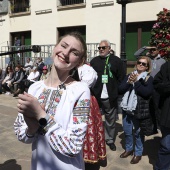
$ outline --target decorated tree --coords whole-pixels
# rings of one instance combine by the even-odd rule
[[[158,50],[159,49],[160,56],[166,59],[170,60],[170,10],[163,8],[163,11],[161,11],[156,15],[158,16],[157,19],[156,23],[153,26],[151,32],[151,38],[149,42],[150,45],[153,46],[157,46]]]

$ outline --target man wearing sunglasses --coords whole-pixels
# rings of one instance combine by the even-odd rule
[[[98,74],[98,78],[96,83],[92,90],[98,102],[103,114],[105,115],[105,137],[106,143],[110,148],[111,150],[115,151],[116,147],[114,143],[115,139],[115,128],[116,118],[118,106],[118,85],[122,80],[123,79],[125,74],[124,75],[123,63],[120,58],[110,53],[111,48],[110,43],[108,40],[102,40],[99,44],[98,51],[99,49],[99,56],[93,58],[90,63],[91,65]]]
[[[156,45],[154,46],[145,46],[136,51],[134,54],[137,58],[143,54],[144,52],[144,51],[148,50],[148,52],[146,53],[148,57],[152,58],[151,59],[152,67],[151,76],[154,77],[159,71],[163,63],[164,65],[165,61],[163,58],[162,59],[159,53],[159,51],[156,46]]]

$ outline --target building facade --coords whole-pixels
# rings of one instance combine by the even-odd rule
[[[103,39],[108,39],[112,44],[112,48],[115,52],[117,56],[120,56],[121,36],[121,24],[122,6],[116,2],[116,0],[66,0],[2,0],[0,2],[0,53],[7,51],[6,47],[14,46],[14,40],[17,36],[21,41],[21,45],[25,46],[32,45],[43,45],[56,44],[58,37],[72,30],[76,30],[82,33],[87,44],[89,44],[88,51],[88,57],[93,57],[98,54],[96,50],[99,42]],[[136,59],[133,55],[136,50],[142,46],[147,45],[150,37],[150,31],[154,22],[155,22],[157,18],[156,14],[164,8],[168,8],[170,4],[170,0],[132,0],[132,2],[126,5],[126,52],[128,61],[133,61]]]

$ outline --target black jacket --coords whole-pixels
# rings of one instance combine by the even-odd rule
[[[160,95],[160,101],[159,106],[161,110],[160,123],[160,125],[170,128],[170,61],[169,61],[162,65],[160,70],[156,75],[153,82],[155,90],[157,90]]]
[[[150,76],[147,81],[146,83],[145,80],[141,79],[140,80],[135,82],[134,85],[134,87],[133,86],[132,84],[127,83],[127,82],[129,75],[127,75],[124,79],[119,86],[119,92],[120,94],[124,94],[130,89],[135,88],[134,89],[136,93],[136,94],[146,99],[147,99],[152,95],[153,91],[153,77]]]
[[[127,83],[127,82],[129,75],[127,75],[122,82],[119,87],[119,92],[120,94],[124,94],[129,90],[130,90],[134,89],[138,99],[137,100],[137,105],[136,109],[134,113],[135,113],[134,115],[136,119],[139,119],[139,122],[142,133],[147,136],[152,135],[157,133],[157,128],[155,120],[155,115],[152,108],[153,108],[152,102],[151,104],[150,102],[150,97],[152,96],[153,90],[153,77],[150,76],[147,81],[140,79],[134,83],[134,87],[132,84]],[[125,112],[124,110],[123,112]]]
[[[13,77],[11,80],[11,82],[13,82],[20,83],[21,81],[24,77],[24,72],[21,70],[17,71],[19,72],[14,72]]]
[[[42,62],[38,64],[37,65],[37,70],[39,71],[40,75],[39,77],[41,77],[43,71],[43,67],[46,65]]]
[[[119,83],[123,80],[125,74],[124,71],[123,67],[123,63],[120,58],[111,54],[109,58],[108,64],[106,68],[106,74],[109,75],[109,68],[110,66],[110,70],[113,76],[113,78],[112,78],[108,76],[108,83],[106,84],[109,97],[109,99],[111,107],[116,106],[117,106],[118,91],[118,87]],[[102,80],[102,76],[104,73],[106,58],[105,58],[98,56],[91,60],[90,64],[98,74],[98,78],[96,83],[92,90],[92,91],[96,98],[98,102],[100,107],[101,107],[101,104],[100,99],[103,86]]]

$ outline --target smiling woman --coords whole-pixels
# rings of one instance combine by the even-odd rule
[[[152,95],[153,89],[153,77],[150,76],[151,66],[151,62],[149,57],[143,56],[137,60],[136,67],[135,71],[134,71],[130,74],[126,76],[119,87],[119,92],[124,95],[122,99],[121,105],[123,116],[123,128],[125,136],[125,150],[120,156],[120,158],[125,158],[133,154],[134,151],[134,155],[130,163],[132,164],[136,164],[141,160],[143,151],[144,136],[153,135],[151,134],[157,133],[157,127],[153,125],[154,119],[155,121],[155,117],[154,113],[150,114],[150,106],[149,102]],[[145,117],[144,121],[143,121],[139,119],[144,115],[139,114],[143,113],[148,116],[146,117]],[[137,100],[140,99],[142,100]]]
[[[28,93],[20,94],[18,102],[18,116],[14,124],[16,134],[19,140],[28,143],[32,143],[33,147],[32,156],[32,170],[42,170],[55,169],[64,170],[68,169],[73,170],[84,170],[84,164],[82,152],[83,142],[86,132],[89,113],[90,101],[90,92],[88,86],[84,83],[78,82],[72,78],[73,70],[79,66],[86,58],[86,45],[80,34],[76,32],[72,32],[61,38],[56,46],[55,46],[52,58],[53,59],[53,63],[51,71],[47,79],[42,81],[39,81],[30,86]]]
[[[142,56],[137,60],[136,65],[136,69],[138,73],[139,74],[146,71],[149,73],[151,72],[151,61],[149,57],[145,56]]]

